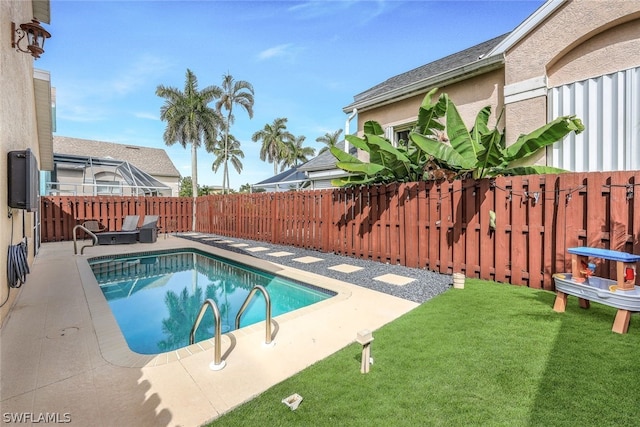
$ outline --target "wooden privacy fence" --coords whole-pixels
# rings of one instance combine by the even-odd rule
[[[73,240],[72,231],[74,226],[88,220],[98,220],[111,231],[117,231],[121,229],[123,218],[128,215],[140,215],[140,222],[145,215],[159,215],[158,224],[162,232],[183,232],[191,229],[193,204],[191,198],[159,197],[115,197],[93,196],[42,196],[41,201],[40,217],[41,237],[42,242]]]
[[[568,247],[587,245],[640,254],[640,195],[634,195],[640,180],[640,172],[605,172],[601,173],[571,173],[555,175],[537,175],[435,183],[427,182],[316,191],[205,196],[197,199],[197,231],[295,246],[413,267],[426,268],[443,273],[463,272],[466,276],[553,290],[552,274],[569,270]],[[614,265],[600,261],[597,272],[602,277],[615,277]]]
[[[640,182],[640,172],[603,172],[541,175],[447,182],[424,182],[314,191],[203,196],[196,199],[196,231],[300,247],[389,263],[429,269],[443,273],[463,272],[466,276],[553,290],[552,273],[569,271],[570,260],[565,249],[576,246],[591,246],[640,254],[640,195],[635,194]],[[192,200],[187,198],[69,197],[43,197],[41,215],[43,241],[70,240],[73,226],[87,219],[99,219],[112,230],[118,230],[125,214],[154,214],[160,216],[160,226],[173,231],[188,231],[191,225]],[[596,269],[598,276],[614,278],[616,266],[601,261]]]

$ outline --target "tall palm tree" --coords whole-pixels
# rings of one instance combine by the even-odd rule
[[[243,80],[235,81],[232,76],[227,72],[223,77],[222,85],[220,89],[221,95],[219,99],[216,103],[216,108],[221,114],[223,107],[227,112],[226,125],[223,130],[224,134],[224,164],[223,191],[226,194],[225,179],[228,186],[228,155],[230,152],[228,148],[230,127],[234,120],[232,112],[234,105],[239,105],[247,111],[250,119],[253,117],[254,93],[253,86],[248,82]]]
[[[309,157],[313,157],[315,153],[315,149],[309,146],[303,147],[303,144],[306,138],[305,136],[298,136],[286,142],[284,147],[286,147],[282,161],[281,171],[284,171],[286,168],[298,166],[300,164],[308,161]]]
[[[217,173],[220,166],[224,164],[223,188],[230,188],[230,184],[227,163],[230,161],[232,165],[238,173],[241,173],[243,166],[240,159],[244,159],[244,154],[240,147],[240,142],[233,135],[229,134],[227,136],[227,144],[225,150],[225,142],[220,140],[215,144],[207,144],[207,151],[213,154],[216,158],[212,165],[213,172]]]
[[[198,82],[195,74],[187,68],[184,91],[171,87],[159,85],[156,90],[156,95],[166,100],[160,110],[160,119],[167,122],[167,126],[163,135],[164,142],[168,145],[172,145],[178,141],[185,149],[189,143],[191,147],[192,179],[192,196],[197,198],[197,150],[203,140],[216,140],[217,128],[222,122],[220,114],[214,109],[207,105],[221,95],[220,89],[214,86],[210,86],[198,91]],[[196,226],[196,212],[194,206],[193,215],[193,230]]]
[[[292,134],[286,130],[287,118],[276,118],[272,124],[266,124],[262,130],[255,132],[252,136],[252,140],[255,142],[262,141],[262,145],[260,153],[260,158],[263,162],[265,160],[274,165],[274,175],[277,175],[277,168],[283,156],[285,144],[290,140],[294,138]]]
[[[335,146],[339,142],[340,134],[344,131],[340,129],[331,133],[327,132],[326,134],[317,138],[316,141],[327,145],[321,149],[317,154],[321,154],[326,151]]]

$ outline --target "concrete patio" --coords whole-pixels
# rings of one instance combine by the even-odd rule
[[[416,303],[334,279],[303,271],[304,263],[297,269],[169,235],[152,244],[113,245],[86,248],[85,255],[73,255],[73,242],[64,242],[43,244],[12,310],[1,331],[0,364],[1,368],[0,401],[4,422],[11,416],[22,416],[34,420],[47,415],[70,421],[70,425],[113,426],[196,426],[211,420],[354,341],[359,330],[366,329],[374,330],[416,307]],[[86,260],[94,256],[176,248],[181,247],[198,249],[261,267],[273,272],[335,291],[336,297],[275,318],[278,328],[274,347],[264,347],[264,322],[223,335],[222,351],[227,367],[215,373],[208,368],[213,358],[212,341],[207,341],[176,351],[154,356],[137,355],[128,349]],[[358,361],[354,361],[354,371],[360,368]]]

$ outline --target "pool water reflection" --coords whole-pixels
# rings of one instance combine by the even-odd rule
[[[329,298],[336,294],[330,291],[292,281],[261,270],[195,250],[182,250],[139,254],[120,257],[99,257],[88,260],[105,297],[131,350],[141,354],[155,354],[177,349],[189,345],[189,334],[199,310],[205,300],[209,298],[215,301],[220,311],[222,333],[233,330],[237,312],[251,290],[255,285],[263,285],[271,297],[273,317],[304,307]],[[242,316],[240,327],[263,321],[265,317],[265,301],[261,293],[257,293]],[[214,332],[213,316],[208,313],[202,320],[195,337],[196,342],[211,338]]]

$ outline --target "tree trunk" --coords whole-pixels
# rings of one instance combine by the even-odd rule
[[[193,208],[192,231],[196,231],[196,199],[198,195],[197,176],[197,145],[194,143],[192,143],[191,159],[192,167],[192,186]]]

